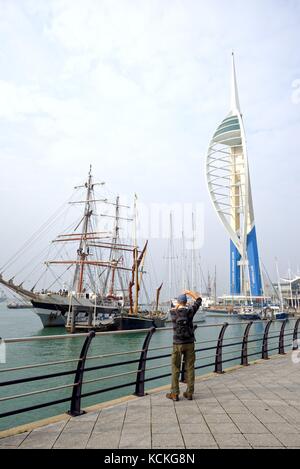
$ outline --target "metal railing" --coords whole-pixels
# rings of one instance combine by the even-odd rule
[[[145,384],[171,376],[171,372],[153,375],[153,372],[170,366],[170,361],[172,345],[150,348],[151,339],[156,331],[164,330],[172,330],[172,328],[157,329],[153,327],[149,330],[145,330],[145,336],[142,348],[137,350],[96,355],[88,357],[88,352],[92,342],[96,336],[112,334],[133,333],[142,331],[128,331],[97,333],[93,331],[86,334],[47,336],[20,339],[16,338],[4,340],[7,344],[12,343],[57,339],[85,338],[79,358],[39,363],[1,369],[0,373],[20,371],[24,373],[31,370],[49,366],[77,363],[74,369],[18,378],[0,382],[0,389],[7,388],[14,385],[19,385],[69,376],[74,376],[73,383],[56,386],[0,397],[0,403],[52,392],[72,389],[72,393],[68,396],[24,407],[20,407],[0,413],[1,418],[69,402],[68,413],[74,417],[83,414],[81,399],[128,387],[135,387],[134,395],[141,397],[145,395]],[[244,335],[237,337],[225,337],[226,332],[229,327],[240,323],[205,325],[198,327],[202,329],[209,327],[221,327],[217,339],[196,341],[195,348],[196,355],[195,370],[202,370],[206,368],[214,367],[214,373],[224,373],[224,365],[237,361],[243,366],[249,366],[249,358],[254,356],[267,360],[270,353],[275,351],[279,354],[285,354],[286,339],[293,337],[293,350],[298,349],[298,332],[300,319],[296,319],[293,329],[286,329],[288,320],[280,321],[281,325],[279,334],[270,336],[270,326],[277,321],[271,320],[267,322],[262,333],[249,336],[253,321],[245,324]],[[91,379],[85,379],[86,373],[110,369],[129,365],[136,365],[135,370],[104,376],[97,376]],[[104,383],[108,380],[135,376],[130,381],[114,385],[102,386],[98,389],[86,392],[82,390],[83,385],[93,383]],[[117,358],[139,353],[139,358],[112,362],[94,366],[88,366],[87,362],[98,359]],[[152,366],[146,366],[151,362],[169,358],[168,362]],[[183,359],[181,370],[181,381],[185,382],[185,364]],[[209,363],[198,364],[198,360],[210,360]],[[276,345],[269,342],[276,339]],[[213,353],[201,356],[203,352]]]

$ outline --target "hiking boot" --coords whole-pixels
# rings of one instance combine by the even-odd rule
[[[193,395],[192,393],[184,392],[183,395],[183,397],[189,400],[193,400]]]
[[[179,401],[179,395],[174,393],[167,393],[166,395],[166,399],[167,398],[174,401]]]

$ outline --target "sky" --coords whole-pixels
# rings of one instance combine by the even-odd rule
[[[157,204],[193,204],[199,208],[199,241],[203,270],[212,272],[217,264],[219,294],[229,290],[229,240],[214,211],[207,191],[204,166],[209,141],[215,129],[229,111],[231,50],[235,51],[240,100],[246,129],[253,197],[260,256],[270,274],[275,278],[275,256],[279,259],[280,273],[285,276],[289,267],[296,274],[300,263],[298,234],[299,230],[300,102],[300,0],[142,0],[0,0],[0,184],[1,242],[0,265],[72,194],[73,186],[85,180],[91,163],[96,180],[105,181],[112,192],[131,197],[137,192],[142,208]],[[154,262],[160,268],[165,249],[157,239],[152,239]]]

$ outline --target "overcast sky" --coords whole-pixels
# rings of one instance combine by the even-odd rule
[[[143,203],[196,203],[204,206],[204,241],[201,253],[205,269],[218,265],[220,294],[228,290],[229,240],[215,213],[208,196],[205,180],[204,163],[209,141],[216,127],[229,111],[230,71],[231,49],[235,51],[241,105],[246,128],[257,231],[260,254],[270,273],[275,274],[274,257],[278,256],[281,273],[285,275],[289,264],[295,273],[300,265],[299,245],[300,91],[300,0],[294,0],[163,0],[70,0],[0,0],[0,162],[1,264],[71,194],[73,185],[85,179],[90,162],[96,178],[106,181],[111,191],[130,195],[136,192]]]

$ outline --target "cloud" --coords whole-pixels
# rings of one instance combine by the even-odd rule
[[[299,2],[290,0],[242,2],[235,0],[213,0],[209,2],[192,0],[151,0],[144,2],[133,0],[54,0],[50,2],[9,0],[1,2],[0,35],[0,66],[2,71],[0,85],[0,159],[3,167],[1,185],[9,193],[11,185],[6,182],[14,174],[16,196],[10,199],[13,212],[20,212],[18,199],[25,185],[33,189],[22,197],[29,210],[36,213],[42,208],[38,199],[32,200],[34,186],[52,195],[42,201],[44,212],[61,203],[73,184],[85,176],[89,163],[93,164],[94,172],[109,182],[120,192],[139,192],[145,200],[170,202],[198,200],[206,204],[206,233],[205,256],[214,263],[224,256],[227,240],[211,208],[204,177],[204,159],[208,143],[215,128],[228,111],[230,54],[232,47],[236,50],[239,87],[247,132],[252,180],[257,218],[260,224],[258,231],[269,238],[271,227],[264,227],[264,222],[273,206],[284,213],[285,203],[274,188],[280,184],[296,200],[299,196],[298,183],[294,176],[300,168],[297,158],[299,146],[295,136],[299,131],[299,107],[292,102],[292,84],[300,75],[300,65],[297,47],[299,40]],[[280,235],[271,238],[276,250],[286,256],[297,247],[288,244],[282,249]],[[271,197],[270,202],[258,203]],[[223,278],[228,275],[224,266]]]

